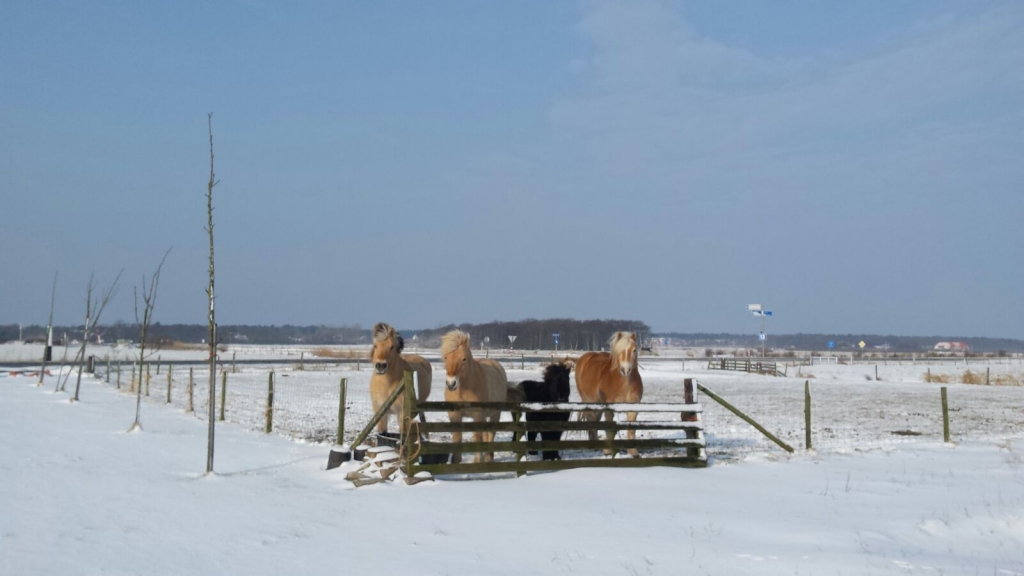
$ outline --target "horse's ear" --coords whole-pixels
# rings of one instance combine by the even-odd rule
[[[404,339],[401,335],[397,335],[396,340],[397,352],[401,352],[404,348]]]

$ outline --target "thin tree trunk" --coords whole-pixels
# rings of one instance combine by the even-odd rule
[[[52,353],[52,328],[55,299],[55,293],[57,281],[57,272],[55,272],[51,295],[51,304],[47,326],[46,337],[46,343],[44,346],[44,352],[38,381],[36,385],[41,387],[45,375],[47,362],[47,356],[46,351],[48,350]]]
[[[212,128],[212,113],[208,113],[208,129],[210,148],[210,175],[208,183],[207,204],[207,210],[208,220],[206,229],[209,237],[209,281],[207,293],[208,297],[209,363],[208,441],[207,462],[206,474],[212,473],[214,464],[215,415],[216,393],[216,350],[217,342],[215,312],[215,296],[214,233],[212,195],[216,183],[214,169],[214,150]]]

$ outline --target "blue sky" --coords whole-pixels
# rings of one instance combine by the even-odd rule
[[[759,327],[744,305],[760,301],[775,310],[772,332],[850,332],[1023,337],[1024,161],[1024,4],[1011,2],[678,2],[210,3],[18,2],[5,2],[0,17],[0,206],[0,322],[44,323],[52,274],[59,270],[57,321],[80,322],[87,276],[94,270],[102,286],[124,267],[124,285],[103,319],[132,321],[132,289],[170,247],[156,315],[161,322],[205,322],[205,186],[209,168],[205,113],[213,111],[219,185],[215,190],[219,322],[325,324],[389,322],[408,327],[530,317],[641,318],[657,330],[755,332]]]

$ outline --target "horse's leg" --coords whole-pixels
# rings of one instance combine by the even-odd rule
[[[495,441],[496,431],[488,431],[483,433],[484,441],[488,443],[492,443]],[[501,412],[497,412],[497,413],[485,419],[487,422],[496,423],[500,421]],[[492,451],[485,454],[485,462],[493,462],[494,458],[494,452]]]
[[[389,414],[381,418],[376,425],[376,430],[377,434],[386,433],[387,431]],[[383,402],[376,395],[371,392],[371,401],[373,408],[373,413],[376,414],[380,409]]]
[[[627,421],[631,422],[635,422],[637,418],[638,412],[632,411],[627,413]],[[630,428],[627,433],[628,440],[635,440],[636,434],[635,428]],[[629,448],[629,454],[635,458],[639,458],[639,451],[635,448]]]
[[[616,434],[615,430],[612,428],[607,428],[605,431],[605,439],[610,444],[614,441]],[[610,424],[614,423],[614,413],[610,410],[605,410],[603,413],[606,421]],[[604,455],[613,455],[614,453],[613,449],[609,448],[604,450]],[[600,421],[600,413],[598,419]]]
[[[473,431],[473,441],[476,443],[481,443],[485,441],[486,433],[481,431]],[[478,463],[487,461],[484,452],[477,452],[475,461]],[[479,414],[474,419],[474,423],[487,423],[489,419]]]
[[[584,411],[580,413],[580,420],[586,422],[595,421],[593,422],[598,422],[600,418],[600,413],[596,411]],[[588,439],[595,442],[598,438],[598,434],[596,429],[587,430]]]
[[[448,412],[450,423],[461,423],[463,418],[461,412]],[[460,444],[462,441],[462,432],[452,431],[452,444]],[[451,458],[451,463],[456,464],[460,463],[462,458],[462,452],[453,451]]]

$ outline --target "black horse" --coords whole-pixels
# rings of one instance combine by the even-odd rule
[[[570,367],[561,363],[549,365],[544,371],[543,382],[531,381],[524,381],[519,384],[525,393],[527,402],[568,402],[570,393]],[[548,412],[526,412],[526,421],[569,421],[571,412],[567,411],[552,411]],[[527,431],[527,441],[534,441],[539,433],[542,441],[554,441],[561,440],[562,431]],[[543,460],[559,460],[560,456],[557,450],[544,450],[543,455]],[[536,454],[536,450],[529,453]]]

